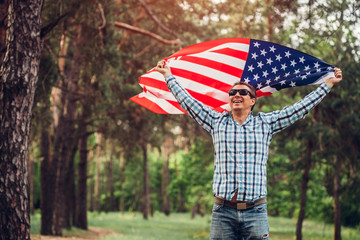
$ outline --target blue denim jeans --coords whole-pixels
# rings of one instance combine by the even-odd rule
[[[210,233],[210,240],[220,240],[218,239],[227,240],[268,240],[269,238],[269,229],[267,213],[267,205],[266,203],[258,205],[252,208],[244,210],[238,210],[214,203],[212,213],[212,219]]]

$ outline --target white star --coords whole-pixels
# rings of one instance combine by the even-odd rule
[[[332,70],[333,68],[329,66],[328,68],[327,66],[327,70]]]
[[[272,65],[270,64],[274,61],[270,58],[267,59],[267,64]]]
[[[282,86],[283,85],[286,84],[286,81],[284,80],[280,82]]]
[[[264,64],[263,64],[261,60],[259,63],[258,61],[258,67],[261,68],[262,68]]]
[[[301,78],[303,80],[307,78],[307,76],[306,75],[302,75]]]
[[[289,72],[284,75],[286,77],[288,77],[290,74],[290,72]]]
[[[260,82],[257,86],[258,90],[259,89],[263,86],[262,85]]]
[[[269,75],[267,71],[263,71],[263,77],[265,77],[265,78]]]
[[[306,66],[304,70],[306,71],[310,70],[309,64],[308,66]]]
[[[257,42],[254,42],[254,47],[258,47],[257,48],[261,45]]]
[[[317,68],[316,72],[321,72],[321,69],[319,68]]]
[[[283,64],[281,64],[281,69],[285,71],[285,70],[287,67],[285,63]]]
[[[282,58],[279,53],[277,56],[276,54],[276,59],[277,61],[281,61]]]
[[[258,74],[255,74],[253,78],[255,79],[256,82],[259,78]]]
[[[263,50],[262,48],[261,53],[261,55],[265,56],[267,53],[264,48]]]
[[[254,69],[255,68],[251,65],[249,66],[248,67],[248,71],[252,72]]]
[[[310,75],[312,73],[310,72],[306,72],[306,75]]]
[[[317,61],[315,64],[314,62],[314,67],[317,68],[319,68],[320,65]]]
[[[299,62],[304,63],[305,61],[304,57],[302,56],[303,57],[299,58]]]
[[[295,74],[296,74],[300,73],[300,70],[298,69],[296,69],[294,73]]]
[[[272,67],[272,73],[276,74],[278,70],[275,66],[273,69]]]
[[[265,84],[270,85],[271,81],[270,79],[265,82],[267,83]]]
[[[256,60],[256,58],[259,56],[255,53],[252,53],[252,58]]]
[[[249,83],[250,81],[250,80],[247,76],[244,80],[244,82]]]
[[[290,85],[291,87],[295,87],[296,85],[296,83],[291,81]]]
[[[276,81],[280,80],[280,76],[276,76],[275,78],[275,82]]]
[[[270,48],[270,52],[273,52],[274,53],[276,49],[274,46],[271,46]]]
[[[292,60],[290,64],[293,68],[296,64],[296,61],[294,60]]]
[[[285,51],[285,57],[289,58],[291,54],[288,50],[286,53]]]

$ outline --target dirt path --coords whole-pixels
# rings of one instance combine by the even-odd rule
[[[121,234],[121,233],[111,230],[93,227],[89,227],[88,232],[87,230],[86,234],[73,236],[63,237],[46,236],[34,235],[31,236],[32,240],[69,240],[67,239],[76,240],[92,240],[97,239],[101,237],[104,237],[108,235],[117,234]]]

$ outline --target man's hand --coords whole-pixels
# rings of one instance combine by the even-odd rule
[[[171,72],[170,69],[167,64],[166,64],[164,60],[160,61],[157,63],[156,70],[160,73],[165,77],[169,76],[170,74],[171,76]]]
[[[335,77],[332,77],[326,80],[325,83],[331,88],[336,84],[340,82],[342,79],[342,73],[341,69],[337,68],[334,68],[334,71]]]

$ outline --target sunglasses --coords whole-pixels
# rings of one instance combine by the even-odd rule
[[[249,95],[252,99],[253,97],[250,91],[246,89],[230,89],[229,92],[229,96],[234,96],[238,93],[243,96]]]

